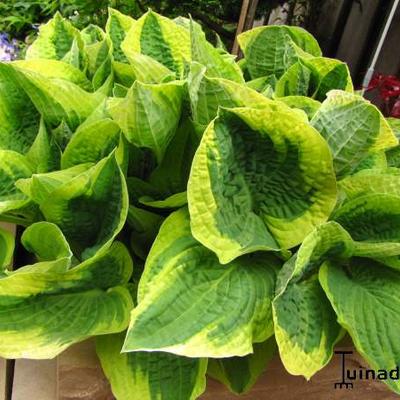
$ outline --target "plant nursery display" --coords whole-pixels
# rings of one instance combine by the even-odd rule
[[[12,235],[0,230],[0,357],[12,358],[51,359],[73,344],[93,336],[101,364],[117,400],[188,400],[198,398],[205,391],[207,375],[219,380],[237,395],[250,389],[277,351],[288,373],[310,378],[330,361],[336,343],[347,333],[372,369],[393,370],[400,362],[400,156],[398,119],[385,119],[379,110],[354,91],[348,68],[342,61],[323,57],[316,39],[300,27],[262,26],[241,34],[238,39],[245,58],[238,61],[222,48],[211,46],[198,22],[182,17],[172,20],[150,11],[136,20],[110,8],[106,29],[91,25],[79,31],[59,14],[39,29],[38,37],[27,50],[25,60],[0,63],[0,220],[18,224],[23,232],[16,244]],[[12,264],[13,255],[24,252],[27,265]],[[400,381],[386,380],[391,389],[400,394]]]

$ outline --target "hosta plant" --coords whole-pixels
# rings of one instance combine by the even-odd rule
[[[355,93],[346,63],[323,57],[315,39],[300,27],[262,26],[238,36],[244,58],[238,62],[223,49],[210,45],[198,23],[186,18],[171,20],[150,11],[137,20],[111,9],[105,31],[92,24],[80,32],[58,14],[40,29],[38,37],[27,51],[25,60],[0,64],[0,219],[20,226],[20,237],[14,264],[14,237],[0,230],[0,355],[9,358],[51,358],[78,341],[94,336],[102,366],[117,400],[188,400],[198,398],[206,388],[206,374],[224,383],[231,391],[238,394],[249,390],[277,350],[288,373],[310,378],[330,361],[336,343],[347,333],[371,368],[391,370],[400,363],[400,176],[399,127],[395,120],[386,120],[377,108]],[[400,394],[399,381],[386,381],[392,390]]]

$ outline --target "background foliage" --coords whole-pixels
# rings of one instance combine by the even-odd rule
[[[7,32],[11,37],[24,41],[26,37],[31,41],[36,32],[36,27],[50,18],[56,11],[60,11],[65,17],[69,17],[78,28],[82,28],[90,23],[104,26],[107,18],[107,8],[111,7],[133,17],[137,18],[150,8],[167,16],[172,17],[190,14],[196,19],[202,22],[207,27],[217,32],[224,40],[229,42],[233,40],[236,24],[239,18],[242,0],[188,0],[184,1],[162,0],[89,0],[27,0],[23,1],[5,0],[0,3],[0,32]],[[280,3],[279,2],[260,2],[258,9],[259,17],[270,8],[272,3]]]

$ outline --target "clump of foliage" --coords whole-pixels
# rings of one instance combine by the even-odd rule
[[[196,399],[205,389],[207,372],[237,394],[249,390],[277,349],[288,373],[310,377],[329,363],[335,345],[347,331],[356,347],[374,369],[393,369],[400,358],[400,347],[396,344],[400,323],[400,209],[398,139],[398,127],[371,104],[355,93],[346,64],[323,56],[315,39],[300,27],[261,26],[238,37],[245,58],[239,63],[222,49],[211,46],[198,23],[184,18],[171,20],[150,11],[136,21],[111,9],[105,31],[92,24],[80,31],[58,14],[40,29],[39,36],[26,53],[26,60],[0,64],[0,219],[25,227],[20,241],[32,258],[28,265],[10,267],[15,239],[3,230],[0,235],[0,355],[9,358],[52,358],[77,341],[94,336],[102,365],[117,399]],[[393,390],[400,393],[399,381],[386,381]]]

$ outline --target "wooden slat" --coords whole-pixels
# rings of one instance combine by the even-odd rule
[[[358,2],[353,2],[352,8],[341,40],[335,57],[346,62],[349,66],[350,71],[354,76],[359,73],[358,69],[366,48],[369,33],[373,25],[380,4],[380,0],[361,0]]]
[[[400,51],[398,51],[400,36],[400,7],[398,7],[390,28],[379,58],[375,67],[375,72],[387,75],[393,75],[400,76]],[[365,97],[380,108],[385,109],[384,103],[379,96],[379,91],[375,90],[374,91],[366,92]],[[370,58],[369,62],[371,62]]]
[[[57,360],[57,369],[58,391],[57,400],[113,400],[109,384],[103,373],[96,354],[93,340],[89,340],[71,347],[60,355]]]
[[[325,56],[332,56],[335,54],[338,43],[336,43],[341,37],[344,27],[343,22],[345,22],[348,16],[347,10],[349,7],[350,0],[325,0],[321,6],[321,11],[313,33],[317,38]]]
[[[0,358],[0,400],[7,400],[5,399],[6,389],[6,362],[5,360]]]
[[[390,27],[376,66],[375,71],[390,75],[400,75],[400,53],[399,49],[400,33],[400,7],[399,5],[396,12]]]
[[[232,54],[237,55],[238,55],[239,51],[239,45],[237,40],[237,36],[241,33],[243,32],[250,3],[250,0],[243,0],[241,10],[240,16],[236,32],[235,39],[232,50]]]
[[[239,35],[243,32],[252,28],[254,24],[256,12],[259,0],[243,0],[240,16],[235,36],[235,38],[232,50],[232,54],[236,55],[241,57],[241,54],[237,37]]]
[[[14,380],[12,395],[12,400],[55,400],[57,393],[56,384],[57,386],[56,375],[56,360],[17,360],[16,362]]]
[[[245,21],[244,27],[244,31],[251,30],[254,24],[255,16],[259,0],[250,0],[250,3],[248,9],[247,15]]]

